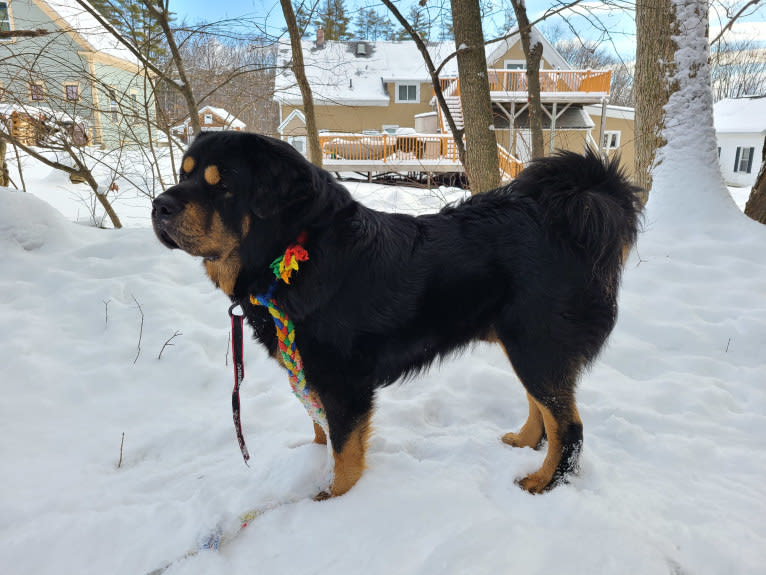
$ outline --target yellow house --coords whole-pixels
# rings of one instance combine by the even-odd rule
[[[413,171],[462,171],[444,116],[438,108],[427,69],[414,42],[323,41],[320,33],[316,41],[303,40],[303,50],[306,73],[313,92],[316,118],[326,167],[339,170],[346,168],[358,171],[390,171],[394,169]],[[562,149],[581,151],[589,145],[613,154],[616,141],[624,166],[632,168],[632,118],[630,134],[623,117],[614,117],[608,106],[610,71],[574,70],[546,39],[535,30],[536,37],[543,45],[541,68],[541,97],[545,113],[544,134],[547,150]],[[512,177],[520,164],[528,160],[530,147],[527,108],[526,65],[518,34],[485,47],[496,134],[503,178]],[[290,68],[291,51],[288,43],[280,45],[275,95],[280,111],[279,135],[305,154],[305,120],[300,92]],[[462,104],[455,57],[446,62],[440,72],[441,88],[458,125],[462,125]],[[455,50],[454,42],[428,43],[430,56],[436,66],[440,66]],[[631,142],[631,147],[620,147],[623,142]]]

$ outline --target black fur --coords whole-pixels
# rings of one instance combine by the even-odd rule
[[[274,328],[266,310],[249,304],[249,295],[266,292],[274,277],[268,266],[305,230],[308,259],[288,284],[276,287],[275,299],[293,321],[309,387],[318,393],[327,411],[333,448],[340,452],[352,428],[371,411],[375,389],[427,368],[434,360],[481,339],[501,342],[527,391],[557,414],[557,397],[572,399],[579,371],[596,357],[616,321],[622,250],[636,242],[640,208],[635,192],[620,172],[615,161],[604,165],[595,153],[578,154],[566,152],[532,162],[510,185],[476,196],[431,215],[417,217],[375,211],[360,204],[328,173],[312,165],[285,142],[253,134],[217,133],[198,138],[186,153],[201,165],[218,165],[222,181],[217,187],[187,181],[179,185],[185,196],[199,194],[199,202],[218,212],[229,229],[237,233],[246,214],[252,217],[248,233],[242,237],[239,252],[242,265],[232,298],[241,303],[257,338],[274,354],[276,347]],[[562,473],[575,466],[583,431],[562,411],[565,456],[558,467]]]

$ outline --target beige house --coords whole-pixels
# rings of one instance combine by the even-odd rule
[[[331,169],[353,168],[359,171],[376,171],[382,162],[386,170],[420,168],[424,171],[462,171],[444,116],[438,108],[431,83],[422,58],[414,42],[322,41],[321,34],[316,41],[303,40],[303,48],[306,73],[312,88],[325,165]],[[537,33],[543,48],[541,67],[541,96],[545,112],[544,133],[547,148],[582,151],[586,146],[601,147],[610,155],[619,149],[623,164],[632,171],[632,112],[615,110],[608,106],[610,71],[574,70],[545,38]],[[519,38],[517,34],[504,41],[486,46],[488,73],[503,178],[512,177],[519,166],[529,158],[530,142],[527,111],[526,65]],[[283,72],[277,73],[275,97],[280,109],[279,135],[305,154],[305,123],[301,95],[289,66],[292,51],[286,42],[279,48],[279,65]],[[452,57],[440,72],[441,86],[449,107],[458,124],[462,124],[462,106],[456,59]],[[429,43],[428,50],[437,67],[454,51],[454,42]]]

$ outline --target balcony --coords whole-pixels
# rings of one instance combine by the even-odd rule
[[[559,102],[572,103],[597,103],[610,94],[611,70],[540,70],[541,99],[543,103]],[[488,69],[488,76],[492,102],[526,102],[528,98],[528,87],[526,70]],[[446,97],[460,97],[460,85],[459,78],[440,78],[441,87]]]

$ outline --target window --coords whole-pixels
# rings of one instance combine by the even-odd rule
[[[526,62],[523,60],[504,60],[504,68],[507,70],[522,70],[526,69]],[[542,62],[541,65],[542,68]]]
[[[734,169],[734,173],[738,172],[751,173],[753,156],[754,154],[754,147],[737,147],[736,151]]]
[[[11,19],[9,2],[0,2],[0,32],[8,32],[12,30],[12,26]]]
[[[43,101],[45,98],[44,89],[44,85],[41,83],[29,83],[30,95],[30,99],[33,101]]]
[[[295,149],[305,156],[306,152],[306,136],[289,136],[288,141]]]
[[[619,131],[604,131],[604,139],[602,143],[602,147],[607,151],[612,150],[619,149],[621,132]]]
[[[65,87],[65,96],[67,101],[79,101],[79,85],[75,84],[65,84],[64,89]]]
[[[213,122],[213,118],[212,114],[210,114],[206,113],[205,115],[204,113],[204,124],[209,125],[211,125]]]
[[[396,97],[395,101],[398,103],[419,103],[420,98],[419,91],[419,84],[404,84],[396,83]]]
[[[384,124],[385,125],[382,125],[381,129],[382,133],[395,134],[399,127],[399,125],[388,125]]]

